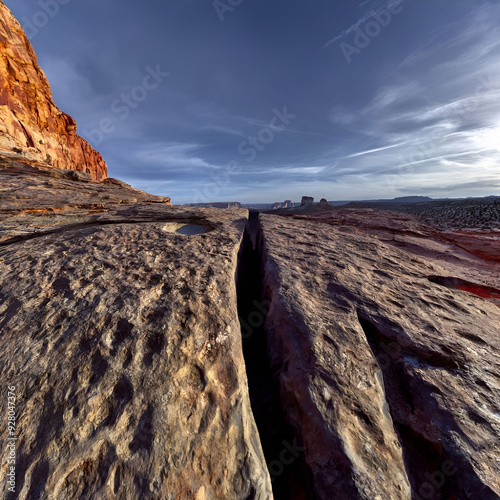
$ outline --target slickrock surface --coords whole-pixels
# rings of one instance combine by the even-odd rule
[[[490,290],[486,298],[500,306],[500,231],[480,230],[483,221],[478,220],[479,227],[474,227],[471,220],[468,230],[450,231],[447,224],[442,224],[439,219],[432,226],[423,222],[417,215],[383,210],[336,207],[328,210],[317,210],[306,215],[298,215],[292,216],[304,220],[312,220],[336,226],[343,226],[345,231],[357,234],[364,234],[440,265],[446,272],[447,276],[455,278],[467,284],[471,283],[477,286]],[[439,229],[440,224],[444,226],[443,230]]]
[[[21,499],[117,498],[188,499],[272,499],[270,480],[250,406],[236,305],[235,274],[238,250],[247,215],[247,210],[190,209],[166,205],[124,185],[90,183],[59,178],[23,173],[16,176],[3,173],[0,232],[0,357],[1,399],[6,402],[7,386],[16,385],[18,425],[16,488]],[[193,225],[205,233],[188,236]],[[6,462],[2,456],[2,481],[4,485]],[[1,421],[3,434],[7,416],[5,411]]]
[[[56,169],[10,161],[0,155],[0,244],[17,239],[29,238],[43,233],[57,231],[58,225],[79,224],[88,224],[94,222],[100,214],[107,213],[112,207],[139,202],[170,204],[170,198],[152,195],[136,189],[120,181],[108,178],[100,182],[92,181],[89,174],[79,172]]]
[[[280,387],[282,405],[296,434],[306,449],[302,455],[310,480],[310,488],[317,499],[470,499],[500,499],[500,309],[493,303],[439,281],[449,273],[428,256],[420,257],[388,244],[353,227],[338,227],[323,223],[262,214],[261,252],[263,257],[264,297],[272,302],[266,324],[271,365]]]
[[[36,161],[57,168],[81,171],[89,173],[95,181],[107,178],[107,166],[100,154],[76,133],[77,127],[74,119],[58,109],[53,100],[49,83],[38,64],[36,55],[21,26],[4,3],[0,0],[0,153],[11,154],[14,159],[24,158],[32,162]]]

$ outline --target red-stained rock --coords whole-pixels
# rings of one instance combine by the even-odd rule
[[[315,207],[314,211],[307,212],[287,213],[295,219],[309,220],[341,227],[343,232],[350,232],[354,234],[365,234],[382,242],[423,258],[445,269],[449,276],[470,283],[467,291],[482,289],[480,296],[498,305],[500,301],[496,293],[490,290],[500,290],[500,232],[492,230],[484,231],[472,228],[467,231],[449,231],[446,224],[438,224],[438,216],[432,225],[413,214],[367,208]],[[445,226],[443,230],[439,230],[439,225]]]
[[[445,234],[445,237],[456,245],[481,258],[493,261],[500,262],[500,231],[459,231],[457,232],[450,232]]]
[[[87,172],[96,180],[107,179],[107,166],[100,154],[76,133],[77,127],[74,119],[60,110],[54,102],[48,80],[38,64],[36,55],[21,26],[4,3],[0,0],[0,152],[4,154],[14,154],[27,160],[57,168]]]

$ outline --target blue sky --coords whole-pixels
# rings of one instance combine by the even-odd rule
[[[500,194],[500,2],[483,0],[171,0],[167,2],[119,0],[4,0],[28,33],[60,108],[76,118],[79,132],[106,158],[110,175],[152,193],[171,196],[174,203],[214,201],[270,202],[308,195],[333,199],[360,199],[414,195],[452,197]]]

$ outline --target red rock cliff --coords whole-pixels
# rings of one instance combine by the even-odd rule
[[[0,0],[0,153],[11,153],[22,154],[28,161],[42,163],[57,168],[89,172],[94,180],[101,180],[107,178],[107,167],[101,155],[76,133],[77,126],[74,119],[60,110],[54,103],[48,80],[38,64],[36,55],[21,26],[4,3]]]

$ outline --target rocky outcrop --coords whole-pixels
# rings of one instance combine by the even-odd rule
[[[0,220],[4,230],[8,220],[12,219],[11,231],[20,230],[25,227],[27,231],[31,230],[39,230],[29,225],[35,221],[30,221],[28,215],[34,214],[40,216],[47,214],[52,225],[57,219],[50,218],[55,214],[60,214],[64,216],[68,211],[77,211],[80,217],[84,217],[89,213],[105,212],[118,205],[131,204],[138,202],[155,203],[169,205],[171,201],[170,197],[152,195],[136,189],[125,183],[116,179],[108,178],[100,182],[93,181],[88,173],[83,172],[50,168],[45,166],[14,162],[0,155]],[[4,238],[11,233],[3,231]],[[61,223],[66,222],[63,216]]]
[[[17,498],[66,498],[237,499],[272,499],[271,484],[249,400],[236,303],[235,278],[237,255],[248,211],[167,206],[162,198],[149,196],[116,181],[98,183],[71,179],[61,173],[27,171],[18,165],[0,172],[0,371],[2,400],[7,401],[7,386],[14,386],[17,398],[16,485]],[[2,455],[1,476],[3,485],[7,464]],[[2,413],[2,430],[7,428],[7,412]]]
[[[37,58],[31,45],[20,25],[2,1],[0,1],[0,153],[9,155],[15,159],[39,163],[49,167],[87,172],[95,180],[107,179],[107,166],[100,154],[76,133],[77,127],[74,119],[58,109],[53,100],[49,83],[37,62]]]
[[[314,202],[314,198],[312,197],[307,196],[303,196],[301,200],[301,206],[303,206],[312,205]]]
[[[296,205],[290,200],[286,200],[283,202],[276,202],[271,206],[272,210],[275,210],[285,208],[292,208]]]
[[[498,499],[500,495],[500,416],[500,309],[492,303],[448,281],[449,272],[428,254],[424,258],[379,240],[378,235],[352,226],[262,214],[260,246],[263,262],[263,299],[269,310],[266,322],[271,372],[278,384],[282,407],[303,451],[298,458],[303,464],[303,484],[307,484],[311,499],[437,499],[465,498]],[[377,213],[365,212],[365,223],[371,217],[376,225]]]

